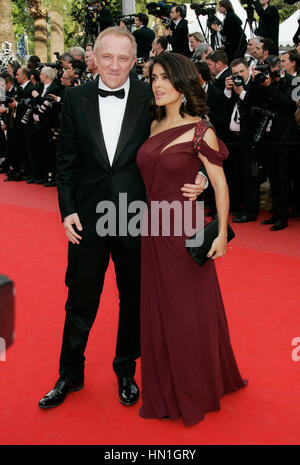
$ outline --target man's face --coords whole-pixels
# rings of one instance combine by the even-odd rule
[[[189,39],[191,49],[194,51],[195,51],[200,42],[196,40],[192,35]]]
[[[21,69],[20,67],[17,71],[16,75],[16,79],[18,83],[18,84],[22,85],[26,81],[25,76],[22,70]]]
[[[47,80],[47,76],[43,71],[43,69],[40,74],[40,80],[42,84],[45,84]]]
[[[175,20],[179,19],[180,15],[180,14],[176,12],[176,7],[174,7],[171,9],[170,16],[171,20]]]
[[[271,73],[272,72],[277,71],[281,71],[281,65],[279,64],[273,67],[270,66]],[[281,75],[277,76],[272,76],[272,80],[276,82],[280,81],[281,77]]]
[[[216,63],[209,59],[206,60],[206,61],[209,67],[211,75],[214,76],[216,76],[218,73],[216,65]]]
[[[69,73],[65,71],[62,76],[61,78],[61,82],[63,86],[67,87],[71,85],[71,80],[68,74]]]
[[[127,81],[131,69],[136,61],[136,57],[134,56],[132,44],[129,38],[125,36],[117,36],[113,34],[107,34],[102,38],[96,51],[94,54],[95,60],[98,67],[98,71],[103,83],[112,89],[120,87]]]
[[[73,79],[75,74],[72,64],[73,63],[68,63],[67,68],[67,72],[70,78]]]
[[[243,79],[245,83],[248,81],[249,77],[249,68],[242,64],[239,64],[233,67],[232,68],[232,75],[237,75],[243,77]]]
[[[261,61],[263,61],[265,58],[265,51],[263,49],[263,43],[261,42],[259,42],[257,46],[256,53],[257,59]]]
[[[137,28],[140,28],[142,24],[142,23],[137,16],[135,19],[135,24]]]
[[[68,69],[69,61],[70,63],[69,59],[65,59],[67,60],[62,60],[62,63],[61,61],[63,69],[66,70]]]
[[[254,39],[250,39],[248,42],[247,50],[248,52],[252,57],[256,58],[257,54],[256,56],[257,51],[257,47],[256,43]]]
[[[148,79],[149,77],[149,71],[151,64],[151,62],[150,61],[146,62],[143,66],[142,70],[142,74],[143,78]]]
[[[295,62],[294,62],[289,59],[289,54],[287,53],[285,53],[281,55],[281,62],[282,68],[284,68],[285,69],[287,73],[294,74],[295,72]]]
[[[259,0],[261,5],[264,7],[264,6],[268,6],[268,4],[269,0]]]

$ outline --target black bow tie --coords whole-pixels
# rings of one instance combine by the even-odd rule
[[[116,91],[107,91],[102,89],[98,89],[98,93],[101,97],[114,96],[120,99],[124,99],[125,97],[125,92],[124,88],[123,88]]]

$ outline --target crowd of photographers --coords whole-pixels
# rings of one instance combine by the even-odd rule
[[[178,52],[188,56],[196,65],[201,83],[206,93],[209,111],[206,116],[213,124],[219,137],[226,143],[230,151],[230,155],[224,166],[230,192],[233,221],[241,223],[257,220],[260,204],[260,184],[269,178],[272,198],[272,216],[263,220],[261,224],[268,224],[273,232],[287,227],[289,217],[300,217],[300,131],[298,127],[298,109],[300,74],[300,28],[294,35],[295,48],[279,53],[278,48],[279,16],[277,9],[269,4],[269,0],[250,0],[246,2],[249,20],[255,8],[260,19],[254,36],[247,42],[240,19],[236,16],[229,0],[219,0],[218,10],[224,15],[223,23],[210,11],[203,10],[202,5],[191,4],[197,16],[206,14],[210,30],[209,39],[198,33],[189,34],[187,21],[184,17],[184,8],[174,5],[163,19],[165,26],[162,33],[157,35],[148,26],[148,15],[141,13],[134,18],[136,28],[133,32],[137,43],[138,66],[132,72],[132,77],[149,82],[149,68],[154,57],[162,53]],[[1,149],[6,158],[1,167],[7,175],[7,181],[20,181],[55,186],[55,154],[65,87],[83,85],[90,80],[97,78],[98,72],[93,56],[93,47],[91,43],[85,50],[77,46],[57,58],[56,63],[40,63],[39,57],[31,56],[25,68],[13,61],[1,75],[5,82],[6,98],[0,107]],[[205,201],[214,216],[215,210],[213,191],[210,186],[205,192]],[[157,3],[147,3],[148,12],[157,16]],[[133,24],[125,18],[120,23],[120,27],[129,27]]]

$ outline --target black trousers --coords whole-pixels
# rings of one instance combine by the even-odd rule
[[[272,198],[273,214],[277,219],[285,221],[288,219],[289,209],[289,159],[287,150],[284,147],[276,149],[275,145],[271,148],[267,148],[264,154],[265,163],[267,175],[269,178]]]
[[[106,271],[111,257],[114,263],[120,302],[119,307],[119,321],[115,357],[113,361],[113,367],[117,376],[134,376],[136,364],[135,360],[140,356],[140,248],[129,248],[123,240],[117,237],[97,238],[96,244],[90,245],[74,245],[69,242],[68,263],[66,275],[66,284],[69,290],[66,305],[66,315],[60,361],[60,377],[68,382],[72,382],[84,379],[84,365],[85,359],[84,354],[89,334],[95,319],[98,309]],[[98,350],[101,351],[101,341],[99,341]]]

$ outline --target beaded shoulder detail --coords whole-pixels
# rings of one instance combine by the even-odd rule
[[[214,129],[213,125],[209,122],[204,120],[196,124],[195,131],[193,141],[194,150],[197,152],[199,152],[202,140],[208,128]]]

